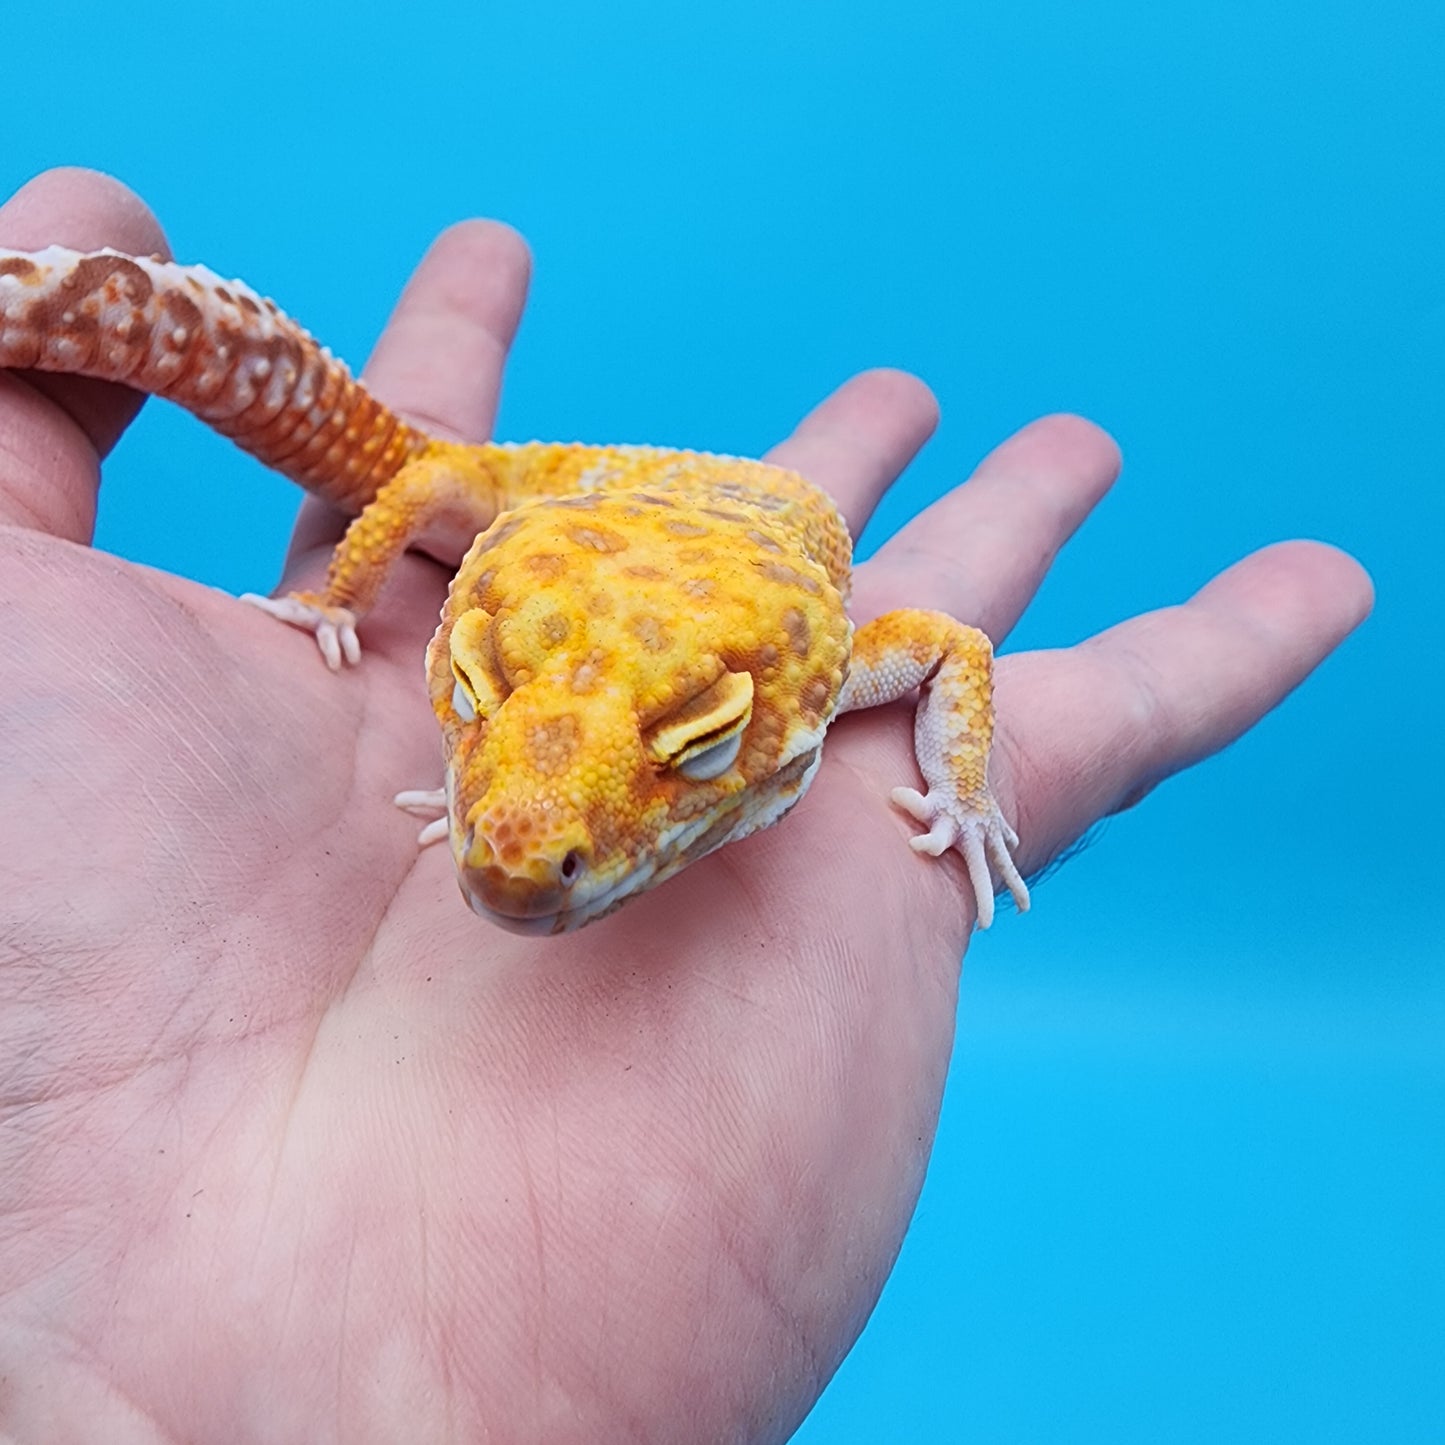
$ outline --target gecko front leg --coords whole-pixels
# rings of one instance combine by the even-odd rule
[[[275,598],[246,593],[242,599],[287,623],[312,632],[328,667],[334,671],[360,661],[357,622],[372,608],[393,566],[406,550],[443,519],[454,524],[458,532],[473,535],[486,529],[500,508],[501,489],[496,475],[485,461],[485,447],[432,442],[395,474],[353,520],[331,556],[325,588],[319,592],[298,592]]]
[[[1021,912],[1029,908],[1029,891],[1010,854],[1019,837],[1004,818],[987,782],[994,721],[992,701],[992,645],[985,634],[942,613],[899,609],[860,627],[854,638],[849,675],[839,699],[838,713],[884,704],[920,687],[925,690],[915,719],[915,754],[928,788],[926,795],[906,786],[893,790],[891,800],[930,830],[911,839],[913,850],[937,857],[952,845],[964,856],[975,895],[979,927],[989,928],[994,911],[990,863],[995,866]]]

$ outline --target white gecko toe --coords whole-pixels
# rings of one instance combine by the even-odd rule
[[[447,796],[444,787],[430,790],[406,790],[396,794],[393,801],[396,806],[410,813],[426,816],[445,812],[447,805]]]
[[[445,788],[427,790],[406,790],[396,794],[393,801],[396,806],[410,813],[423,816],[435,813],[442,815],[428,822],[418,835],[418,847],[425,847],[445,839],[449,832],[449,821],[447,816],[448,800]]]
[[[930,791],[926,796],[912,788],[902,787],[892,790],[892,802],[928,828],[928,832],[909,839],[914,851],[937,857],[951,847],[957,847],[965,860],[976,899],[978,927],[988,929],[994,918],[994,891],[989,863],[995,867],[1021,913],[1028,910],[1030,902],[1028,889],[1014,862],[1010,850],[1018,845],[1019,838],[990,797],[986,812],[963,807],[956,798]]]
[[[275,598],[247,592],[239,600],[254,606],[288,624],[312,633],[329,669],[338,672],[344,664],[355,666],[361,658],[361,649],[356,630],[356,616],[346,608],[321,606],[290,596]]]

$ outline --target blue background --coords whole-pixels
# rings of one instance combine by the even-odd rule
[[[933,1170],[897,1271],[866,1334],[798,1438],[802,1441],[1424,1441],[1445,1437],[1445,1122],[1439,586],[1426,558],[1444,538],[1440,415],[1445,392],[1444,8],[1435,0],[1152,0],[829,3],[444,3],[226,6],[224,22],[170,0],[140,8],[83,2],[7,25],[0,182],[64,161],[110,168],[149,198],[181,255],[273,293],[343,356],[364,358],[399,284],[436,230],[466,213],[507,218],[534,244],[537,282],[506,396],[501,435],[655,440],[752,454],[854,369],[893,363],[925,376],[943,400],[944,426],[868,532],[869,545],[958,480],[991,444],[1041,411],[1075,408],[1112,429],[1126,450],[1124,480],[1063,558],[1011,646],[1057,645],[1184,594],[1248,549],[1288,534],[1326,537],[1359,554],[1380,586],[1377,615],[1315,678],[1242,744],[1163,789],[1045,884],[1027,922],[1009,917],[969,955],[957,1050]],[[151,406],[108,470],[101,544],[238,590],[271,583],[295,495],[184,416]]]

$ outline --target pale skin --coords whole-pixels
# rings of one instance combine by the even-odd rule
[[[414,822],[390,807],[391,794],[435,780],[438,746],[419,662],[446,584],[443,567],[412,557],[365,628],[364,664],[340,678],[319,665],[311,640],[212,590],[90,550],[100,462],[136,408],[130,393],[73,378],[0,376],[0,1433],[16,1441],[779,1441],[797,1425],[862,1327],[902,1239],[931,1147],[973,907],[960,858],[919,858],[889,790],[916,781],[908,711],[893,706],[839,721],[813,791],[781,826],[723,851],[582,933],[538,941],[493,930],[462,905],[444,849],[416,850]],[[995,785],[1034,872],[1101,818],[1248,730],[1367,614],[1371,585],[1354,561],[1319,543],[1286,543],[1240,561],[1184,604],[1133,619],[1074,648],[1002,658]],[[1087,421],[1050,416],[1012,437],[856,575],[855,616],[912,606],[946,610],[1003,640],[1055,555],[1116,476],[1115,445]],[[486,437],[529,274],[524,244],[504,226],[471,221],[443,234],[406,290],[365,374],[380,397],[444,435]],[[934,428],[935,401],[911,376],[873,371],[827,398],[770,457],[832,490],[855,528]],[[164,251],[155,219],[117,183],[82,172],[49,172],[0,209],[3,243]],[[307,504],[284,585],[315,586],[338,520]]]

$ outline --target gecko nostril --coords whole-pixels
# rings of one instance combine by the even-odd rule
[[[583,870],[583,857],[579,850],[573,849],[568,852],[561,861],[559,872],[562,882],[569,885],[573,884],[581,874]]]

